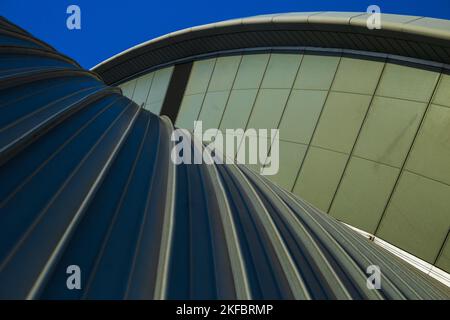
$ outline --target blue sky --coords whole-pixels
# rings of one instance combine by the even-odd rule
[[[107,1],[103,0],[42,0],[38,1],[22,0],[0,0],[0,14],[29,31],[79,62],[82,66],[89,68],[109,57],[139,43],[169,32],[192,26],[234,18],[261,14],[298,11],[365,11],[368,6],[374,4],[380,6],[382,12],[450,19],[450,0],[184,0],[166,0],[162,1],[146,0]],[[73,3],[81,7],[81,30],[67,30],[66,25],[66,8]]]

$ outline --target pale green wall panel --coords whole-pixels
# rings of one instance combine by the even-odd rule
[[[270,60],[265,73],[261,88],[291,88],[297,73],[298,68],[300,64],[302,56],[298,54],[271,54]]]
[[[442,75],[441,78],[440,82],[433,101],[434,103],[450,107],[450,75]]]
[[[264,129],[276,129],[286,103],[290,90],[288,89],[261,89],[258,94],[254,107],[249,120],[247,128]]]
[[[312,142],[313,145],[345,153],[350,153],[355,141],[371,99],[371,96],[355,94],[330,92],[326,102],[315,133]]]
[[[118,86],[122,89],[122,91],[123,95],[130,99],[132,99],[132,98],[136,84],[136,80],[132,80],[130,81],[129,81]]]
[[[412,253],[422,259],[431,263],[435,260],[450,227],[450,186],[407,172],[403,172],[398,185],[379,228],[377,236],[407,251]]]
[[[233,89],[252,89],[259,88],[270,56],[269,54],[256,54],[254,55],[244,55],[240,64],[239,68],[234,84]]]
[[[280,124],[280,138],[284,140],[309,144],[312,134],[323,106],[328,92],[322,91],[300,90],[293,90],[290,96]]]
[[[204,98],[205,94],[196,94],[194,95],[184,96],[177,118],[175,124],[176,127],[183,128],[193,130],[194,126],[194,121],[196,121],[202,105]]]
[[[307,145],[283,141],[281,140],[279,144],[279,154],[280,158],[279,165],[279,170],[277,174],[272,176],[268,176],[269,179],[276,183],[280,186],[288,190],[292,189],[300,166],[303,160],[307,147]]]
[[[214,67],[216,60],[215,58],[213,59],[194,61],[186,89],[185,94],[186,95],[196,94],[201,93],[206,93],[207,89]]]
[[[372,95],[375,90],[384,65],[384,62],[373,61],[349,58],[342,58],[337,71],[335,79],[332,86],[332,90],[336,91],[351,92],[353,93],[368,94]]]
[[[407,153],[410,148],[427,105],[423,103],[403,100],[390,98],[375,97],[371,106],[366,120],[361,132],[355,148],[354,154],[358,156],[400,168],[404,161]]]
[[[423,230],[422,238],[429,230],[420,226],[432,215],[431,224],[435,223],[434,215],[439,216],[439,237],[443,235],[450,219],[449,204],[443,204],[443,189],[450,188],[450,76],[409,66],[379,61],[315,54],[272,53],[225,56],[194,62],[183,101],[175,125],[193,130],[193,120],[202,120],[204,129],[218,126],[221,130],[232,129],[280,129],[280,171],[268,178],[286,189],[291,189],[301,197],[344,222],[373,233],[382,219],[379,237],[402,248],[416,230]],[[436,253],[442,245],[435,234],[431,242],[419,244],[410,241],[409,253],[430,259],[424,252]],[[420,185],[408,186],[413,183],[409,171],[444,183],[432,182],[439,187],[423,186],[427,183],[419,179]],[[147,99],[146,108],[159,114],[163,101],[162,95],[152,102]],[[125,84],[125,91],[135,93],[136,99],[141,100],[141,82],[135,87],[132,82]],[[437,262],[449,270],[448,253]],[[259,173],[261,163],[247,166]],[[402,179],[397,180],[403,164],[405,170]],[[392,224],[402,227],[398,230],[390,230]],[[433,104],[428,107],[434,91]],[[351,151],[352,159],[347,163]],[[409,222],[402,215],[408,215]],[[396,182],[396,189],[391,197]]]
[[[238,68],[242,56],[229,56],[217,58],[216,64],[211,79],[208,89],[208,91],[220,91],[231,90]]]
[[[137,80],[136,85],[133,96],[133,101],[134,101],[139,105],[143,104],[141,103],[146,103],[150,88],[152,84],[154,73],[150,73],[135,79]]]
[[[297,181],[294,187],[293,192],[323,211],[327,211],[344,169],[348,156],[344,154],[313,147],[310,148],[305,158],[304,163]]]
[[[161,101],[157,101],[150,103],[149,103],[144,106],[144,109],[148,110],[155,114],[160,114],[160,112],[162,108],[163,102],[165,100],[159,100]]]
[[[328,90],[330,87],[336,71],[339,61],[339,57],[326,56],[312,55],[305,55],[302,60],[302,61],[294,86],[295,89],[305,89]]]
[[[249,117],[257,95],[258,89],[249,89],[247,90],[232,90],[220,125],[220,129],[233,128],[245,128],[247,122]]]
[[[415,142],[406,166],[406,169],[445,183],[450,185],[450,108],[435,105],[431,105],[426,115],[426,117]],[[449,210],[449,220],[450,218],[450,208]]]
[[[149,94],[147,99],[147,103],[155,102],[164,99],[166,93],[171,77],[173,71],[173,67],[169,67],[167,68],[161,69],[155,72]]]
[[[124,83],[118,86],[123,90],[124,95],[131,99],[139,105],[144,105],[144,108],[156,114],[160,113],[171,77],[174,67],[167,67],[144,75],[130,81]]]
[[[202,121],[203,130],[211,128],[218,128],[229,95],[229,91],[223,91],[221,92],[209,92],[207,93],[202,107],[198,119]]]
[[[329,213],[336,218],[346,223],[371,233],[374,233],[379,222],[385,206],[400,171],[401,170],[374,162],[356,157],[352,157],[349,163]]]
[[[449,271],[450,269],[450,236],[449,236],[436,263],[436,266],[441,269]]]
[[[431,97],[434,88],[438,79],[439,74],[437,72],[409,67],[396,64],[388,63],[385,68],[376,94],[382,96],[393,97],[424,102],[428,102]]]

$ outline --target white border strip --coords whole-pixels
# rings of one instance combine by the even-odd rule
[[[374,242],[376,244],[390,252],[399,257],[413,266],[444,284],[450,288],[450,274],[423,260],[393,245],[369,233],[347,224],[343,222],[341,222],[353,230]]]

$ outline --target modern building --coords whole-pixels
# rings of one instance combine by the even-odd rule
[[[177,127],[193,129],[194,120],[203,120],[203,128],[278,128],[280,132],[280,171],[270,180],[335,218],[377,237],[445,271],[450,272],[450,21],[422,17],[381,14],[381,30],[369,30],[366,25],[369,15],[364,13],[325,12],[266,15],[220,22],[191,28],[171,33],[138,45],[111,58],[93,68],[108,84],[120,86],[125,95],[154,113],[169,116]]]
[[[263,127],[275,117],[272,108],[284,93],[289,92],[284,99],[288,106],[296,91],[319,92],[324,90],[273,88],[285,80],[292,68],[285,68],[281,77],[279,66],[299,59],[297,69],[305,68],[307,59],[336,59],[332,56],[291,53],[229,56],[176,64],[147,73],[124,87],[133,87],[131,96],[137,103],[123,96],[120,87],[104,85],[101,74],[81,69],[77,63],[8,21],[0,18],[0,299],[360,299],[450,299],[450,289],[351,229],[330,214],[326,214],[287,190],[282,175],[274,183],[243,165],[176,164],[169,158],[175,144],[170,138],[174,128],[171,118],[180,126],[199,116],[189,116],[196,104],[186,104],[190,97],[201,95],[204,102],[197,108],[200,118],[213,125],[214,109],[217,93],[227,96],[220,123],[230,111],[230,124],[240,120],[242,112],[232,112],[232,96],[244,94],[234,106],[246,108],[243,97],[251,91],[254,95],[248,122]],[[318,132],[329,107],[332,90],[326,90],[327,96],[312,138]],[[306,159],[318,149],[336,153],[310,143],[305,150]],[[323,78],[310,71],[308,79],[298,81],[321,83]],[[428,219],[433,223],[441,216],[430,211]],[[336,105],[354,109],[354,100]],[[291,86],[296,84],[301,71],[295,70]],[[234,89],[238,81],[253,88]],[[240,61],[233,70],[228,63],[234,59]],[[314,69],[319,70],[327,65],[316,61]],[[339,57],[336,70],[342,66],[344,57]],[[264,63],[262,75],[254,71]],[[174,57],[168,53],[160,53],[161,58]],[[381,276],[381,287],[377,286],[377,275]],[[327,182],[325,174],[319,181]]]

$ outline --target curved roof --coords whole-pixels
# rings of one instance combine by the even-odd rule
[[[195,56],[215,52],[253,48],[271,49],[275,47],[300,48],[318,48],[341,49],[405,57],[430,61],[442,64],[450,64],[450,21],[423,17],[386,14],[381,14],[382,30],[369,30],[366,25],[368,14],[353,12],[300,12],[257,16],[246,18],[229,20],[185,29],[164,35],[138,45],[108,59],[91,69],[97,72],[109,84],[120,82],[145,70]]]
[[[56,51],[51,59],[43,59],[34,50],[12,56],[3,37],[0,47],[0,299],[61,299],[125,299],[177,298],[186,299],[246,298],[415,299],[449,299],[449,289],[330,217],[319,212],[308,204],[243,167],[231,165],[176,165],[169,160],[173,143],[170,138],[173,126],[167,118],[154,115],[122,96],[117,88],[110,88],[80,68],[78,75],[73,73],[74,64],[62,64]],[[74,264],[82,270],[82,290],[66,290],[67,267]],[[380,266],[383,277],[381,290],[368,290],[366,269],[371,265]],[[30,42],[15,41],[14,47],[25,49]],[[55,68],[61,73],[47,73]]]

